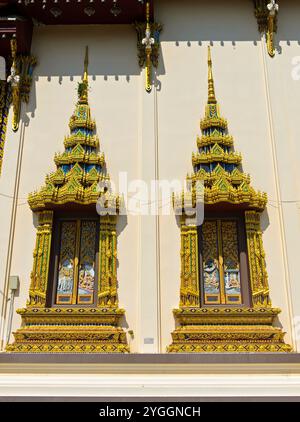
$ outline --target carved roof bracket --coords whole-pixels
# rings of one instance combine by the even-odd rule
[[[257,20],[259,32],[265,34],[266,38],[268,54],[272,57],[274,57],[275,53],[274,36],[277,31],[279,6],[278,1],[274,0],[253,0],[254,2],[255,16]]]
[[[13,120],[12,127],[13,131],[17,131],[19,127],[20,114],[21,102],[29,103],[29,98],[31,86],[33,70],[37,62],[35,57],[28,55],[17,55],[17,39],[12,37],[11,42],[11,63],[12,61],[10,72],[7,81],[10,87],[11,96],[11,100],[13,107]]]
[[[159,59],[160,38],[160,34],[163,28],[161,24],[154,22],[150,22],[150,2],[146,2],[146,17],[145,22],[135,22],[134,26],[137,33],[137,39],[138,59],[139,65],[142,69],[145,65],[146,71],[146,84],[145,88],[147,92],[151,92],[152,78],[152,65],[156,68],[158,67]]]

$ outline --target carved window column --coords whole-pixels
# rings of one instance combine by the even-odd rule
[[[200,293],[199,288],[198,252],[198,230],[197,226],[187,226],[184,218],[181,223],[181,277],[180,300],[180,306],[183,307],[199,306]]]
[[[100,273],[98,291],[98,302],[99,306],[118,307],[117,286],[117,246],[116,223],[116,217],[107,215],[107,216],[100,217]]]
[[[43,211],[38,214],[38,224],[35,248],[33,254],[33,267],[31,275],[31,281],[29,293],[29,299],[28,306],[46,307],[46,298],[48,283],[49,266],[50,260],[51,241],[52,235],[53,215],[53,211]]]
[[[265,253],[263,247],[262,234],[260,226],[260,214],[255,211],[245,211],[245,218],[248,250],[249,268],[252,293],[253,307],[271,307],[271,302],[269,296],[268,276],[267,274],[265,260]]]

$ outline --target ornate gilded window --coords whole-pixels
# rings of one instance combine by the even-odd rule
[[[197,140],[198,151],[192,155],[193,173],[187,176],[187,190],[173,196],[174,209],[180,217],[181,243],[181,276],[179,308],[173,311],[178,324],[172,335],[172,342],[167,350],[172,353],[251,352],[291,352],[291,346],[284,343],[284,332],[275,325],[275,319],[280,312],[279,308],[273,308],[270,300],[268,279],[260,223],[260,214],[265,208],[267,201],[267,195],[254,190],[250,183],[250,176],[242,171],[242,156],[233,149],[233,137],[229,134],[227,121],[221,116],[215,93],[210,46],[208,49],[208,99],[205,111],[205,116],[200,123],[202,134]],[[192,211],[198,213],[202,208],[204,202],[204,223],[198,227],[202,215],[197,215],[194,221],[190,217]],[[199,185],[204,187],[203,195]]]
[[[203,305],[240,305],[244,302],[242,292],[242,277],[247,278],[247,271],[242,271],[240,256],[243,248],[241,244],[239,229],[239,221],[236,219],[219,219],[206,219],[200,229],[200,277],[202,284],[200,291],[204,292],[203,293],[202,301]]]
[[[96,278],[97,230],[98,222],[94,220],[74,219],[59,222],[59,241],[58,264],[55,270],[55,299],[54,301],[56,305],[93,305],[95,300]]]
[[[57,169],[47,176],[44,186],[30,194],[28,201],[31,208],[38,216],[37,232],[27,307],[17,311],[22,317],[22,326],[15,334],[15,342],[7,347],[8,351],[21,353],[129,353],[126,334],[121,326],[120,321],[126,311],[119,308],[118,299],[117,262],[117,237],[116,224],[122,201],[110,188],[109,176],[107,172],[104,155],[100,150],[99,139],[95,132],[96,124],[92,118],[88,101],[88,48],[86,48],[83,79],[78,85],[78,101],[69,122],[70,134],[64,138],[64,152],[55,154],[54,159]],[[96,211],[99,199],[103,205],[101,216]]]

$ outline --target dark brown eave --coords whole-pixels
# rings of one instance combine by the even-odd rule
[[[55,212],[55,214],[59,215],[63,210],[64,214],[65,212],[72,213],[80,212],[89,213],[93,216],[96,212],[96,203],[90,204],[82,204],[74,202],[68,202],[63,204],[59,204],[51,203],[44,207],[38,207],[30,206],[31,211],[35,213],[37,213],[45,211],[51,211]]]
[[[31,1],[19,0],[0,0],[0,56],[4,56],[7,61],[7,67],[9,66],[10,46],[10,40],[15,37],[17,41],[17,54],[21,54],[26,55],[30,54],[33,25],[56,25],[121,24],[131,24],[137,21],[145,21],[145,9],[146,1],[142,2],[137,0],[118,0],[117,4],[120,7],[121,11],[116,17],[111,11],[113,4],[113,0],[98,1],[82,0],[60,0],[56,2],[52,0],[35,0]],[[150,19],[153,20],[153,6],[154,0],[149,0],[150,4]],[[88,8],[93,8],[95,13],[89,16],[85,10]],[[62,12],[56,16],[50,10],[54,8],[58,9]]]
[[[63,25],[96,24],[131,24],[136,21],[145,21],[145,7],[146,1],[132,0],[117,0],[117,5],[120,10],[119,14],[115,16],[111,11],[113,4],[113,0],[106,0],[103,2],[99,0],[91,2],[90,0],[60,0],[56,2],[52,0],[36,0],[28,2],[24,0],[0,0],[0,17],[4,13],[9,14],[14,13],[25,17],[28,19],[34,19],[37,23],[45,25]],[[151,18],[153,18],[153,0],[150,0],[151,11]],[[89,15],[88,7],[94,13]]]
[[[24,18],[13,15],[9,16],[1,16],[1,10],[0,8],[0,55],[5,57],[6,59],[10,56],[11,52],[10,42],[11,38],[17,38],[17,53],[20,54],[25,55],[30,53],[31,44],[32,36],[32,30],[33,26],[32,21]]]

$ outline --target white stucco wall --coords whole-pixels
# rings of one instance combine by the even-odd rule
[[[268,193],[269,204],[262,218],[270,288],[273,305],[281,308],[280,322],[287,333],[286,340],[295,343],[292,327],[293,318],[300,314],[300,289],[297,276],[298,264],[297,240],[300,235],[300,217],[297,173],[299,166],[299,145],[298,105],[300,100],[300,82],[291,79],[292,58],[300,55],[298,20],[300,8],[296,1],[288,0],[280,12],[278,36],[280,51],[272,60],[266,53],[265,43],[261,41],[253,11],[252,2],[231,1],[161,0],[156,4],[156,20],[163,23],[160,64],[157,73],[157,90],[148,95],[144,89],[144,77],[137,64],[136,39],[134,31],[130,26],[60,27],[41,27],[34,30],[32,50],[39,63],[35,70],[30,102],[23,112],[25,128],[20,185],[10,273],[19,275],[21,280],[20,292],[15,303],[15,309],[24,306],[27,298],[35,237],[34,219],[26,203],[27,194],[42,185],[46,174],[54,169],[53,157],[55,152],[63,150],[63,136],[68,133],[68,120],[73,111],[76,98],[76,88],[82,72],[84,48],[89,45],[90,105],[112,180],[118,179],[118,171],[127,171],[129,180],[141,178],[149,182],[157,173],[162,180],[184,179],[186,173],[191,171],[191,153],[196,150],[196,135],[200,134],[199,121],[203,117],[207,94],[207,43],[211,42],[216,92],[223,116],[228,119],[230,133],[234,136],[236,149],[243,154],[243,169],[252,176],[252,183],[255,188]],[[128,215],[126,227],[122,227],[118,240],[118,271],[120,306],[126,308],[126,322],[136,335],[130,347],[137,352],[164,352],[171,339],[171,333],[175,325],[171,309],[178,307],[180,278],[180,233],[173,215],[158,218]],[[13,135],[9,125],[2,174],[0,180],[0,194],[13,195],[20,132]],[[0,196],[1,227],[0,234],[0,286],[4,283],[12,199]],[[13,331],[20,325],[20,318],[14,313]],[[153,338],[153,345],[145,345],[144,338]]]

